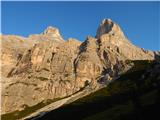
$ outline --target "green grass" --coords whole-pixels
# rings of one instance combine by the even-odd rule
[[[123,116],[127,116],[131,114],[129,113],[134,113],[135,109],[134,104],[133,105],[132,101],[128,100],[125,104],[116,105],[111,108],[108,109],[91,116],[85,118],[82,120],[121,120],[121,119],[123,120]],[[145,106],[156,104],[155,103],[157,99],[158,93],[157,95],[157,90],[153,90],[155,91],[152,91],[141,96],[140,99],[140,101],[144,107]]]
[[[146,94],[144,94],[144,95],[140,97],[141,104],[144,106],[151,105],[155,103],[157,99],[158,93],[158,91],[156,90],[154,90]]]
[[[113,106],[113,107],[108,110],[106,110],[102,112],[96,114],[92,116],[88,117],[82,120],[107,120],[105,119],[113,120],[119,118],[123,115],[125,115],[133,111],[134,110],[134,106],[133,105],[130,101],[126,103],[127,104]]]
[[[126,63],[129,64],[133,63],[134,65],[127,73],[133,72],[139,70],[137,71],[142,70],[144,70],[148,68],[149,67],[151,67],[149,66],[153,64],[153,61],[149,60],[138,60],[130,61],[132,60],[127,60]]]

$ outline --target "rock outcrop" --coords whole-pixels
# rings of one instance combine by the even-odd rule
[[[50,26],[46,28],[43,33],[39,34],[30,35],[29,38],[29,39],[34,40],[41,41],[45,40],[43,41],[50,40],[51,40],[55,42],[64,42],[63,38],[62,38],[58,29]]]
[[[137,47],[132,44],[124,35],[119,26],[109,19],[104,19],[98,28],[96,38],[88,36],[85,41],[81,43],[81,42],[75,39],[70,39],[66,41],[62,38],[57,28],[49,27],[41,34],[31,35],[27,38],[23,38],[15,36],[10,36],[2,35],[2,73],[3,77],[2,106],[2,113],[9,113],[17,110],[21,110],[25,109],[25,106],[33,106],[44,101],[57,99],[66,97],[84,89],[87,85],[92,89],[101,86],[101,84],[106,84],[106,81],[110,81],[117,77],[127,66],[125,60],[154,60],[154,53],[151,51],[147,51]]]
[[[145,60],[145,59],[149,60],[153,60],[154,58],[154,53],[151,51],[145,50],[134,45],[124,36],[124,34],[118,25],[109,19],[104,19],[101,23],[97,31],[97,35],[96,36],[100,44],[105,47],[111,50],[116,52],[121,56],[125,57],[126,59],[135,60],[143,60],[141,59]]]

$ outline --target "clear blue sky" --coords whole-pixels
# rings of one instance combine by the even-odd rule
[[[120,25],[125,34],[128,38],[130,40],[136,45],[143,48],[153,50],[160,50],[160,36],[157,34],[160,34],[160,2],[2,2],[2,34],[14,34],[23,36],[27,36],[30,34],[38,34],[44,31],[47,26],[53,26],[58,27],[64,39],[67,39],[71,37],[84,41],[87,35],[95,36],[97,28],[102,19],[106,18],[110,18],[114,21]]]

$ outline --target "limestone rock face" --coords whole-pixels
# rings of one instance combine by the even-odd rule
[[[126,38],[118,25],[109,19],[104,19],[98,28],[96,38],[88,36],[84,42],[81,42],[75,39],[71,38],[65,41],[61,36],[58,29],[53,27],[48,27],[43,33],[34,35],[30,35],[28,38],[24,38],[16,36],[10,36],[2,35],[2,79],[2,112],[3,114],[25,109],[25,106],[33,106],[39,103],[49,100],[54,100],[58,98],[63,98],[71,95],[88,87],[92,89],[99,87],[116,78],[122,72],[128,68],[126,63],[125,65],[125,60],[143,60],[145,59],[150,60],[154,60],[154,55],[152,51],[147,51],[142,49],[135,46]]]
[[[118,25],[109,19],[104,19],[101,23],[97,31],[97,35],[96,36],[99,42],[102,46],[104,46],[113,51],[117,51],[119,55],[120,54],[127,59],[133,60],[137,60],[141,59],[145,60],[146,59],[153,60],[154,58],[154,52],[146,50],[145,50],[134,45],[124,36],[124,34]]]
[[[101,63],[100,59],[98,55],[98,46],[97,42],[94,38],[90,37],[87,37],[86,41],[81,44],[80,49],[78,56],[75,61],[75,65],[76,81],[80,86],[81,87],[82,87],[88,82],[92,84],[93,85],[97,84],[96,83],[96,80],[101,74],[103,68],[101,67],[103,67]]]
[[[58,37],[62,39],[58,29],[56,28],[52,28],[54,27],[51,26],[47,27],[43,34],[45,35],[49,35],[53,37],[57,37],[58,39]]]
[[[64,42],[63,38],[62,38],[58,29],[50,26],[46,28],[43,33],[39,34],[30,35],[29,38],[29,39],[34,40],[41,41],[46,40],[44,41],[48,40],[51,40],[57,42]]]
[[[28,38],[19,37],[21,36],[9,35],[1,35],[1,42],[2,46],[1,51],[2,54],[1,55],[2,73],[3,76],[6,76],[10,70],[10,69],[16,65],[18,60],[23,56],[24,51],[28,49],[32,46],[33,46],[33,45],[35,41],[31,41],[26,39]]]
[[[6,113],[21,109],[26,105],[31,106],[37,105],[36,104],[46,100],[58,98],[62,98],[70,95],[76,92],[77,88],[75,88],[75,80],[74,65],[74,61],[77,56],[78,51],[78,47],[82,43],[74,39],[70,39],[65,42],[60,42],[52,40],[45,40],[38,43],[36,43],[31,47],[25,50],[22,57],[18,59],[17,58],[17,63],[11,68],[5,79],[3,87],[2,98],[2,109],[3,113]],[[15,107],[10,108],[11,105]]]
[[[115,33],[120,36],[124,36],[124,35],[119,26],[110,19],[106,19],[102,20],[102,21],[99,26],[97,32],[96,37],[99,38],[104,34],[107,34],[105,33],[110,34],[114,35],[114,33]]]

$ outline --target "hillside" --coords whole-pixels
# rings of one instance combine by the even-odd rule
[[[61,107],[55,110],[48,113],[41,118],[37,119],[38,120],[62,120],[66,119],[75,120],[73,119],[80,120],[133,120],[137,120],[148,119],[146,120],[155,119],[159,119],[160,104],[159,99],[160,101],[160,72],[159,74],[160,68],[160,64],[152,61],[133,61],[134,65],[134,67],[126,73],[124,74],[118,79],[110,84],[106,87],[99,90],[98,91],[78,100],[70,104]]]
[[[2,86],[2,102],[1,106],[2,120],[14,120],[34,117],[38,115],[43,115],[53,110],[55,110],[53,114],[66,114],[70,115],[67,110],[71,112],[76,111],[75,116],[78,112],[87,114],[89,115],[81,115],[83,118],[91,116],[91,118],[86,119],[92,119],[91,112],[101,115],[101,112],[105,111],[106,107],[111,105],[106,103],[111,103],[114,105],[119,104],[114,100],[126,101],[126,103],[132,100],[133,104],[137,104],[133,99],[137,99],[138,92],[142,96],[148,93],[151,87],[150,85],[154,84],[160,78],[156,75],[154,79],[154,74],[158,74],[159,68],[152,68],[152,64],[156,64],[155,61],[159,61],[159,52],[145,50],[134,45],[128,40],[118,24],[109,19],[104,19],[99,25],[95,37],[89,36],[88,35],[84,41],[79,41],[73,38],[66,40],[62,37],[59,29],[51,26],[47,27],[42,33],[30,35],[26,38],[14,35],[1,35],[2,47],[1,62],[2,60],[2,78],[1,82]],[[78,111],[83,108],[85,108],[86,112]],[[65,113],[58,112],[64,109],[66,109]],[[75,100],[84,101],[79,103]],[[57,115],[55,116],[63,117],[63,115]],[[87,105],[82,103],[87,101]],[[62,109],[56,109],[62,106]],[[99,105],[104,107],[100,108],[99,109]],[[146,76],[152,74],[148,77]]]

